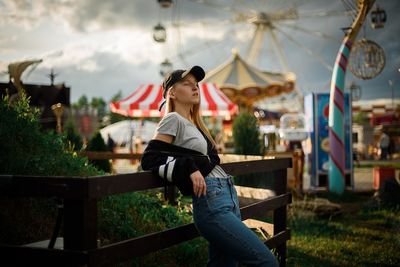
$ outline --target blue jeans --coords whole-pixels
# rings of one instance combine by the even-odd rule
[[[193,213],[194,223],[198,231],[205,239],[209,241],[208,258],[207,267],[215,266],[238,266],[238,261],[248,266],[264,266],[273,267],[278,266],[277,260],[265,244],[261,241],[259,237],[242,222],[236,190],[232,180],[232,175],[227,178],[205,177],[206,187],[206,194],[199,197],[193,195]]]

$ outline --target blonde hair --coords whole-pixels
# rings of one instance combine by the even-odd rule
[[[190,112],[190,116],[195,125],[202,130],[202,131],[207,137],[212,144],[213,149],[214,148],[216,147],[216,143],[214,139],[212,137],[209,131],[205,125],[202,118],[200,114],[200,108],[201,98],[198,103],[194,105],[193,106]],[[172,99],[168,93],[167,91],[166,98],[166,111],[164,115],[164,116],[169,113],[175,111],[175,105]],[[171,90],[171,89],[172,88],[168,89]]]

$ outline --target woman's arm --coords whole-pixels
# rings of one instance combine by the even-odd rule
[[[199,196],[203,194],[205,195],[206,193],[206,187],[205,183],[204,178],[199,170],[196,171],[190,174],[190,177],[192,181],[193,185],[193,191],[195,195]],[[174,136],[166,134],[157,133],[153,138],[153,139],[163,141],[168,143],[172,143],[174,139]]]
[[[153,139],[163,141],[168,143],[172,143],[174,139],[174,136],[166,134],[157,133],[153,138]]]

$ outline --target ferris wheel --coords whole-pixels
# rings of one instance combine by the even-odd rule
[[[168,6],[171,13],[170,21],[159,21],[154,30],[153,36],[155,41],[160,43],[167,42],[175,53],[161,63],[161,75],[171,69],[173,64],[189,66],[188,62],[197,56],[206,54],[210,59],[210,66],[217,66],[228,57],[232,48],[238,49],[249,64],[264,70],[279,72],[292,72],[302,77],[304,68],[298,66],[299,57],[292,54],[303,54],[301,65],[317,65],[331,73],[333,68],[333,60],[325,57],[321,52],[327,43],[337,44],[345,32],[346,26],[350,25],[356,11],[356,7],[353,0],[338,0],[332,4],[331,1],[307,0],[251,0],[247,1],[241,0],[158,0],[161,9],[166,12]],[[276,104],[292,102],[301,106],[302,93],[298,88],[292,93],[271,100]],[[341,31],[334,25],[338,25],[340,19],[344,33],[340,35],[332,36],[330,32]],[[196,9],[197,17],[187,11]],[[329,29],[331,24],[336,28]],[[193,38],[197,42],[190,42]]]

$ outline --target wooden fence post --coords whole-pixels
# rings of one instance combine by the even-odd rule
[[[275,235],[282,231],[286,230],[287,226],[287,214],[286,205],[274,210],[273,214],[274,234]],[[287,169],[275,171],[274,180],[274,187],[276,195],[286,194],[287,190]],[[276,251],[278,258],[278,260],[280,267],[286,267],[286,253],[287,251],[286,242],[283,242],[282,244],[276,247]]]
[[[304,154],[302,150],[300,149],[295,149],[293,153],[293,171],[295,179],[295,189],[297,196],[302,196],[303,194],[303,172],[304,158]]]
[[[170,185],[172,186],[167,186],[167,199],[169,204],[175,206],[178,204],[177,199],[177,189],[175,185]]]
[[[64,199],[64,249],[73,250],[84,250],[95,249],[97,246],[97,199]]]

